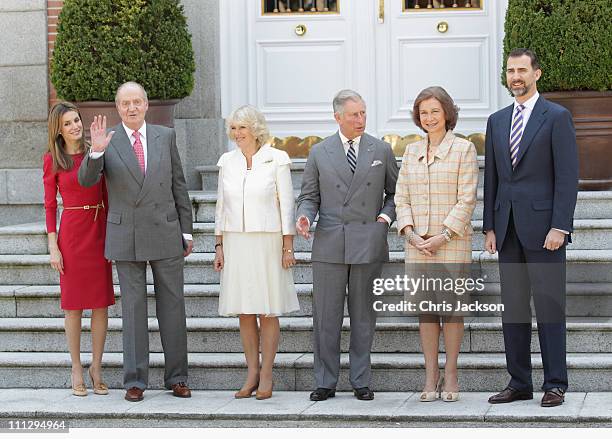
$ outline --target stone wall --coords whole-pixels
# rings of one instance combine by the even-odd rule
[[[0,5],[0,122],[0,224],[33,220],[33,215],[40,211],[31,206],[42,201],[40,182],[41,173],[39,169],[47,138],[46,121],[48,109],[46,0],[1,0]],[[9,205],[15,205],[15,209],[5,209]]]

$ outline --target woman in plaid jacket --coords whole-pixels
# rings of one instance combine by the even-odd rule
[[[424,139],[406,147],[397,183],[395,199],[399,234],[406,237],[406,274],[413,278],[451,280],[453,286],[457,280],[468,276],[471,263],[472,214],[475,207],[478,175],[478,166],[475,146],[470,142],[453,134],[452,129],[456,126],[459,109],[445,90],[440,87],[429,87],[422,91],[414,101],[413,116],[414,123],[427,133]],[[467,299],[458,288],[439,290],[439,286],[433,291],[424,287],[411,297],[419,313],[420,338],[425,358],[426,374],[425,386],[419,400],[426,402],[440,398],[448,402],[457,401],[459,396],[457,361],[464,330],[463,318],[456,309],[457,303]],[[446,350],[446,361],[443,378],[438,368],[439,339],[442,328]]]

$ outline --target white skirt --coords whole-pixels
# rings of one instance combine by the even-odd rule
[[[234,316],[240,314],[257,314],[269,316],[277,316],[299,310],[299,305],[293,280],[292,269],[282,269],[282,236],[279,231],[274,233],[254,232],[223,232],[224,267],[221,273],[219,305],[219,314],[223,316]]]

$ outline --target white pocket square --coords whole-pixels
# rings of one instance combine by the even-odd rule
[[[374,160],[372,163],[371,167],[382,165],[382,161],[378,160]]]

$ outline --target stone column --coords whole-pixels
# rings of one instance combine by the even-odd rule
[[[216,163],[221,154],[226,151],[227,143],[224,130],[224,123],[221,114],[220,60],[219,5],[217,0],[180,0],[184,6],[191,34],[196,63],[195,86],[191,95],[180,102],[175,111],[175,127],[177,131],[177,138],[189,189],[202,189],[199,174],[194,167]]]
[[[42,194],[41,171],[42,155],[46,149],[47,136],[46,121],[48,109],[46,0],[1,0],[0,5],[0,124],[0,224],[40,220]]]

